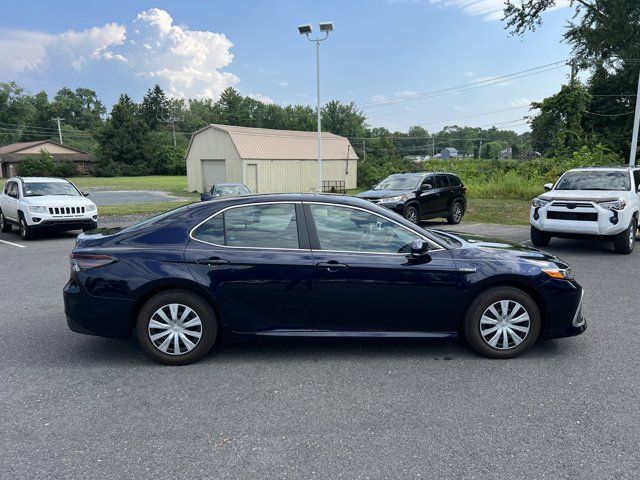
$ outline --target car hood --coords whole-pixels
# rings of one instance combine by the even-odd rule
[[[367,199],[377,199],[393,197],[403,195],[408,195],[413,192],[406,190],[370,190],[368,191],[362,192],[356,195],[356,197]]]
[[[50,207],[73,206],[84,206],[93,205],[93,202],[85,197],[81,196],[53,195],[42,195],[44,196],[23,197],[22,201],[29,205]]]
[[[553,254],[520,244],[478,235],[463,233],[436,230],[438,233],[452,238],[460,243],[459,248],[453,248],[454,256],[460,259],[495,259],[501,261],[512,260],[510,261],[519,260],[549,261],[556,263],[564,268],[569,267],[566,263]]]
[[[555,200],[565,200],[574,201],[578,200],[589,201],[613,201],[625,196],[629,193],[625,191],[615,192],[609,191],[587,190],[551,190],[537,197],[548,201]]]

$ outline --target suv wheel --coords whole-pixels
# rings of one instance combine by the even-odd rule
[[[536,340],[540,334],[541,321],[539,308],[530,296],[518,289],[504,286],[493,288],[482,293],[473,301],[466,315],[464,327],[466,338],[471,346],[479,353],[485,356],[493,358],[514,358],[525,352]]]
[[[549,245],[551,237],[551,235],[538,229],[531,225],[530,232],[530,237],[533,245],[535,246],[544,247]]]
[[[33,233],[31,228],[27,225],[26,221],[22,215],[20,215],[19,222],[19,231],[20,237],[24,240],[29,240],[33,238]]]
[[[406,208],[403,215],[406,219],[415,224],[419,224],[419,215],[418,211],[416,207],[412,205],[411,205],[407,207]]]
[[[635,238],[637,227],[637,221],[634,217],[627,229],[620,233],[614,236],[614,247],[616,252],[623,254],[628,254],[632,252],[634,248],[635,244]]]
[[[2,212],[1,210],[0,213],[0,229],[3,233],[7,233],[12,231],[12,225],[7,221]]]
[[[136,325],[136,334],[139,342],[144,351],[152,358],[157,361],[168,365],[184,365],[194,362],[206,354],[211,348],[217,336],[217,322],[210,305],[199,296],[184,290],[169,290],[158,294],[147,301],[140,311]]]
[[[451,209],[450,214],[447,218],[447,222],[450,224],[459,224],[462,219],[464,214],[464,210],[461,202],[457,201],[453,203]]]

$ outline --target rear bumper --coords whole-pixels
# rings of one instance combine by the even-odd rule
[[[65,311],[68,327],[73,331],[79,333],[114,338],[127,338],[131,336],[132,326],[130,319],[132,310],[134,305],[134,301],[119,299],[94,297],[88,294],[73,278],[64,286],[63,293]]]

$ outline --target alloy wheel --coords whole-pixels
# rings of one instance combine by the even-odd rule
[[[453,217],[455,222],[457,223],[461,220],[462,216],[462,209],[461,204],[457,203],[454,205],[453,212]]]
[[[199,342],[202,335],[202,321],[196,312],[188,306],[176,303],[172,303],[158,308],[151,317],[148,327],[148,334],[150,339],[154,346],[164,354],[173,355],[183,355],[194,349]]]
[[[481,336],[486,343],[493,348],[500,350],[508,350],[516,347],[522,343],[529,333],[531,326],[529,314],[525,308],[518,302],[511,300],[501,300],[494,303],[487,308],[482,315],[480,322],[480,330]]]
[[[407,213],[406,218],[413,223],[417,223],[417,211],[414,209],[410,209]]]
[[[629,249],[633,249],[634,244],[635,240],[635,236],[637,228],[634,221],[632,223],[629,229],[629,239],[628,237],[629,245]]]

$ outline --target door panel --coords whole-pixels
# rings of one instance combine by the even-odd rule
[[[295,211],[300,209],[291,204],[245,205],[227,210],[204,223],[194,231],[194,237],[201,240],[190,240],[185,253],[185,259],[194,278],[209,291],[216,301],[223,324],[232,331],[242,333],[268,333],[274,330],[312,329],[311,310],[313,306],[312,275],[314,271],[311,250],[299,248],[301,238],[307,238],[297,231],[302,225],[296,221]]]
[[[375,214],[361,212],[352,217],[343,212],[351,208],[332,206],[319,206],[311,204],[305,211],[312,220],[312,243],[316,247],[313,252],[313,261],[315,265],[314,282],[317,298],[313,327],[320,330],[398,332],[451,332],[458,321],[456,302],[457,290],[461,277],[448,250],[433,251],[428,261],[417,264],[408,254],[407,246],[419,235]]]
[[[246,164],[246,183],[248,188],[250,189],[251,193],[259,193],[258,187],[258,183],[257,164]]]
[[[437,185],[433,176],[432,177],[428,177],[423,181],[421,185],[425,185],[428,184],[432,186],[432,189],[422,191],[418,194],[418,198],[420,203],[421,215],[422,218],[429,218],[430,214],[437,212],[437,207],[439,194],[437,191]]]
[[[212,186],[219,183],[224,183],[227,181],[226,168],[226,164],[225,160],[207,160],[203,159],[202,162],[203,186],[203,191],[208,192],[210,191]]]

